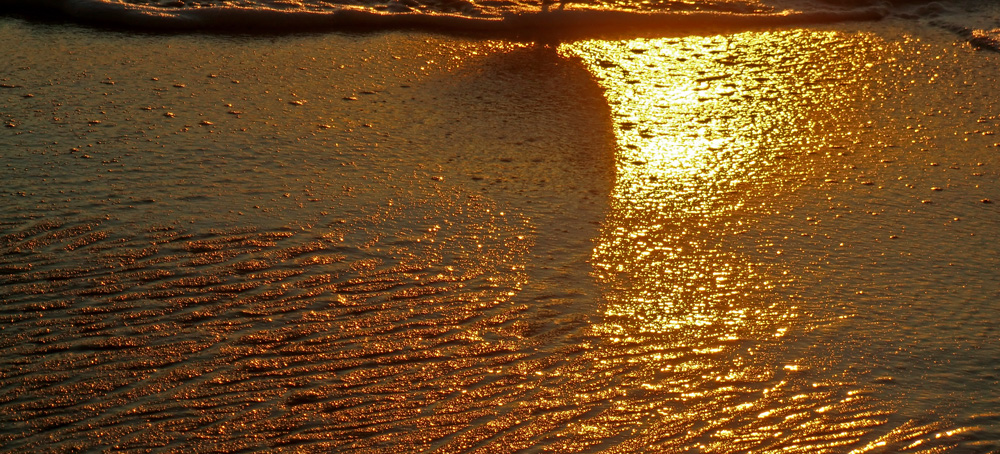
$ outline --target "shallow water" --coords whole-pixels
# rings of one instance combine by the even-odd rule
[[[618,175],[611,208],[594,255],[606,301],[605,320],[594,327],[608,340],[606,367],[649,395],[646,412],[634,420],[666,420],[644,429],[642,443],[666,450],[676,446],[701,446],[715,452],[790,450],[843,452],[866,448],[895,453],[908,446],[930,449],[945,434],[967,433],[963,449],[986,452],[996,448],[996,331],[987,314],[996,309],[996,207],[988,201],[996,199],[996,107],[992,76],[978,79],[996,60],[950,44],[942,32],[895,40],[891,26],[867,31],[793,31],[615,42],[597,41],[574,44],[605,87],[619,133]],[[702,424],[682,430],[691,440],[677,440],[677,421]]]
[[[408,33],[298,35],[275,37],[121,34],[4,19],[0,33],[20,44],[1,65],[3,179],[0,272],[3,343],[0,352],[0,445],[6,451],[136,450],[199,452],[275,451],[596,452],[991,452],[1000,448],[997,382],[997,206],[997,149],[996,54],[975,50],[950,31],[899,19],[873,25],[563,43],[559,48]]]

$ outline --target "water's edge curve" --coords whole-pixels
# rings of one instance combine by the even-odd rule
[[[748,14],[709,12],[650,12],[615,10],[577,9],[507,12],[499,16],[475,17],[444,13],[408,12],[390,13],[349,6],[329,11],[283,10],[266,8],[210,7],[191,9],[170,9],[138,5],[90,1],[42,0],[28,2],[13,0],[0,0],[0,6],[8,13],[46,19],[67,20],[87,25],[142,31],[163,32],[282,33],[313,31],[370,31],[404,29],[495,36],[541,35],[582,39],[610,35],[675,33],[694,29],[707,30],[756,29],[761,28],[832,23],[850,21],[878,21],[891,14],[886,8],[874,7],[837,11],[786,12],[770,14]]]

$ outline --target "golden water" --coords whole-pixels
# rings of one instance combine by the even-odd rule
[[[444,452],[925,452],[994,450],[997,430],[996,357],[996,204],[996,142],[997,112],[991,91],[996,57],[974,52],[935,32],[900,38],[892,24],[857,30],[798,30],[566,43],[557,48],[401,34],[279,37],[127,36],[6,21],[2,33],[23,43],[3,65],[4,127],[0,239],[0,333],[0,446],[6,451],[133,450],[137,451]]]

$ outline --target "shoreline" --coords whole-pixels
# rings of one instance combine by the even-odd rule
[[[677,450],[706,446],[721,453],[819,447],[973,449],[997,446],[994,326],[1000,253],[993,238],[1000,195],[994,55],[956,44],[945,30],[897,21],[729,34],[568,43],[558,47],[408,32],[285,35],[125,34],[0,18],[0,35],[17,44],[0,66],[4,114],[15,126],[1,128],[4,222],[0,223],[1,371],[4,449],[205,449],[399,450],[548,449],[570,452]]]
[[[599,38],[733,32],[738,31],[863,21],[880,21],[891,13],[884,8],[872,7],[855,10],[750,14],[707,12],[647,12],[577,8],[532,12],[504,12],[497,16],[474,17],[454,14],[413,12],[389,13],[348,6],[327,12],[231,7],[208,7],[193,9],[168,8],[106,3],[68,4],[62,0],[47,0],[33,3],[10,2],[8,13],[16,12],[28,18],[63,20],[81,25],[137,32],[167,33],[250,34],[289,34],[327,32],[375,32],[392,31],[429,32],[486,39],[543,40],[574,40]]]

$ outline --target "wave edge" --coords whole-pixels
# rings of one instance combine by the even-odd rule
[[[499,35],[539,35],[584,38],[626,33],[630,34],[671,33],[696,30],[743,29],[820,24],[856,21],[879,21],[891,13],[884,7],[869,7],[843,11],[819,11],[752,14],[697,11],[652,12],[606,9],[577,8],[531,11],[511,11],[493,15],[474,16],[446,13],[410,12],[386,12],[350,5],[327,11],[295,10],[230,6],[176,9],[89,0],[36,0],[32,1],[0,0],[6,11],[69,20],[86,25],[155,32],[287,33],[325,31],[348,31],[417,30],[435,32]]]

